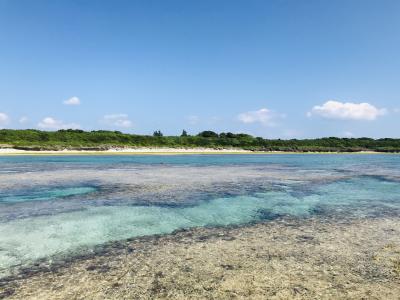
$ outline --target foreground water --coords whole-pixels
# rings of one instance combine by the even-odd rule
[[[237,225],[285,217],[304,218],[315,217],[323,219],[335,216],[344,219],[378,218],[384,216],[400,216],[400,156],[394,155],[184,155],[180,156],[114,156],[0,157],[0,273],[4,276],[14,269],[34,263],[38,258],[51,260],[87,251],[96,245],[137,236],[168,233],[178,229],[202,226],[218,226]]]

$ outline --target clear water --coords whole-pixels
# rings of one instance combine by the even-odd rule
[[[364,218],[369,217],[400,216],[400,156],[394,155],[182,155],[178,156],[102,156],[0,157],[0,273],[5,274],[12,268],[26,265],[40,258],[48,258],[75,253],[106,242],[139,236],[173,232],[177,229],[201,226],[224,226],[248,223],[288,216],[300,218],[315,217]]]
[[[47,201],[64,197],[72,196],[77,195],[84,194],[96,191],[95,187],[66,187],[68,188],[39,189],[35,190],[35,189],[31,190],[19,191],[9,194],[5,193],[0,195],[0,202],[6,203],[10,203],[32,201]]]

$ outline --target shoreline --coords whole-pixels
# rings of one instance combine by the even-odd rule
[[[380,154],[400,154],[400,153],[369,151],[342,152],[336,151],[310,151],[306,152],[298,151],[253,151],[241,149],[231,149],[195,148],[166,148],[145,147],[141,148],[114,148],[106,150],[70,150],[66,149],[60,150],[24,150],[12,148],[0,148],[0,156],[48,156],[52,155],[56,156],[71,155],[87,155],[91,156],[102,155],[196,155],[205,154],[216,155],[221,154],[225,155],[232,154],[305,154]]]

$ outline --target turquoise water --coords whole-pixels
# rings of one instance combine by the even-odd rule
[[[201,226],[223,226],[243,224],[285,217],[305,218],[309,217],[326,218],[358,218],[400,216],[400,156],[392,155],[184,155],[180,156],[120,156],[0,157],[0,273],[6,274],[11,268],[26,265],[38,259],[76,253],[106,242],[139,236],[173,232],[177,229]]]
[[[47,201],[64,197],[72,196],[90,193],[97,190],[93,187],[69,187],[65,188],[42,189],[36,190],[20,191],[16,193],[6,194],[0,194],[0,202],[5,203],[11,203],[33,201]]]
[[[317,165],[320,167],[337,167],[344,166],[348,164],[356,165],[375,164],[379,166],[400,166],[399,155],[371,154],[342,154],[338,155],[314,154],[278,154],[256,155],[252,154],[246,155],[214,155],[201,154],[197,155],[115,155],[93,156],[77,155],[47,156],[6,156],[0,157],[0,164],[4,165],[11,164],[11,170],[28,165],[36,166],[43,164],[50,167],[55,166],[59,167],[67,165],[96,165],[119,164],[158,164],[201,165],[219,165],[242,164],[288,164],[305,167],[313,168]]]

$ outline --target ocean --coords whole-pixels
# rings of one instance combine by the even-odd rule
[[[7,276],[38,262],[50,264],[65,257],[71,258],[91,251],[101,244],[143,236],[169,234],[178,230],[200,227],[221,227],[244,226],[277,220],[306,220],[310,219],[347,221],[400,216],[400,156],[380,154],[284,154],[248,155],[237,154],[233,155],[165,155],[51,156],[0,156],[0,276]]]

